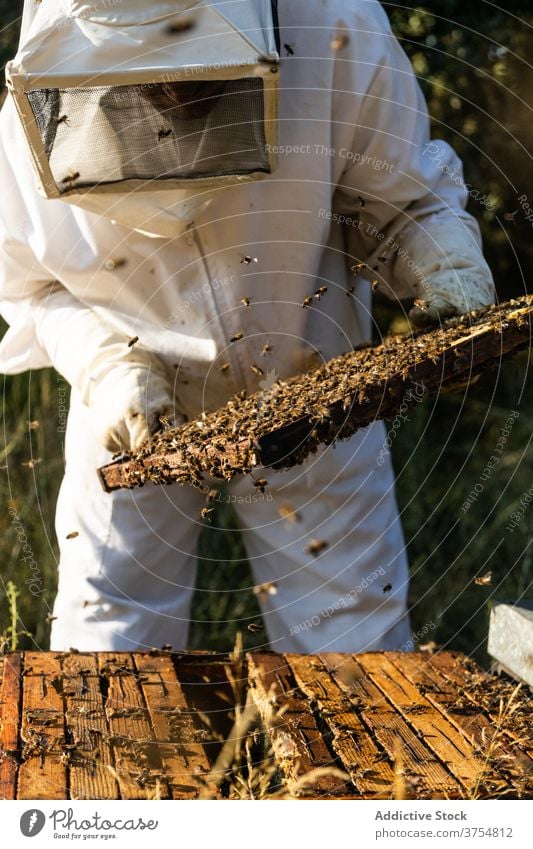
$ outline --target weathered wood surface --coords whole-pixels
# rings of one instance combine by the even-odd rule
[[[4,656],[0,711],[0,797],[6,799],[196,799],[206,793],[219,798],[242,798],[242,787],[262,786],[260,798],[274,797],[376,799],[413,798],[533,798],[533,748],[531,740],[531,702],[526,692],[481,670],[467,657],[453,652],[421,653],[380,652],[355,655],[329,654],[311,656],[252,653],[237,659],[203,653],[181,655],[156,650],[149,653],[61,653],[17,652]],[[245,700],[247,691],[259,710],[261,721],[242,741],[243,760],[227,772],[225,780],[210,788],[209,775],[235,718],[236,693]],[[251,762],[271,778],[262,784],[245,772]]]
[[[420,401],[418,393],[421,387],[430,395],[455,384],[470,380],[476,374],[523,348],[532,346],[533,296],[525,296],[518,301],[501,304],[488,321],[472,319],[473,323],[460,337],[451,339],[448,345],[440,336],[434,351],[428,353],[430,334],[424,334],[414,347],[408,363],[387,365],[386,373],[352,386],[348,394],[328,402],[327,422],[322,423],[313,410],[313,403],[308,403],[309,414],[254,438],[253,434],[240,434],[238,438],[222,433],[214,440],[188,442],[182,451],[155,453],[142,457],[115,461],[98,470],[102,486],[107,491],[134,486],[144,481],[147,472],[156,472],[159,483],[183,482],[183,468],[191,461],[201,470],[213,474],[213,467],[224,469],[226,478],[249,469],[252,456],[252,466],[280,468],[291,465],[293,453],[297,452],[303,457],[307,448],[330,441],[333,427],[336,440],[348,437],[359,428],[379,419],[391,418],[406,406],[411,406]],[[356,350],[346,361],[356,363],[358,354]],[[382,351],[384,346],[378,346],[375,351]]]

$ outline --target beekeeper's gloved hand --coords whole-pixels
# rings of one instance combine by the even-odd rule
[[[440,322],[447,318],[494,304],[495,290],[491,272],[482,254],[478,227],[474,219],[462,219],[456,214],[448,211],[425,216],[407,226],[398,239],[400,251],[396,260],[395,272],[400,274],[418,297],[408,316],[416,326],[422,327]]]
[[[32,304],[32,315],[35,325],[37,340],[46,351],[54,366],[80,395],[82,400],[89,408],[94,433],[109,451],[135,450],[161,426],[160,416],[168,417],[174,424],[181,424],[184,419],[175,408],[175,396],[164,366],[154,353],[142,347],[141,339],[132,345],[126,336],[102,321],[96,311],[87,307],[55,282],[46,293],[36,298]]]
[[[91,386],[88,401],[93,429],[102,444],[111,452],[136,450],[157,431],[161,429],[161,416],[169,419],[172,424],[183,423],[183,417],[176,414],[174,394],[165,373],[161,371],[154,357],[150,364],[132,363],[118,363],[99,381]]]

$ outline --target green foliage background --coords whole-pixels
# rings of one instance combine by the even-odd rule
[[[504,529],[533,480],[533,461],[530,449],[533,402],[529,377],[529,357],[524,354],[486,376],[465,395],[443,395],[418,407],[398,433],[393,445],[398,495],[411,562],[411,601],[414,632],[434,622],[436,642],[470,653],[484,662],[489,605],[492,599],[531,597],[531,517],[528,513],[513,534]],[[486,253],[496,278],[500,300],[530,290],[533,266],[532,230],[521,211],[518,198],[526,193],[532,203],[530,154],[527,149],[533,87],[531,57],[533,15],[529,0],[511,0],[504,9],[484,0],[436,0],[413,7],[394,2],[384,4],[397,34],[411,58],[430,105],[434,135],[449,140],[464,160],[466,180],[491,202],[491,211],[472,200],[470,208],[482,226]],[[63,465],[57,417],[58,387],[55,374],[49,371],[2,379],[2,414],[0,542],[1,566],[0,628],[13,646],[13,630],[29,632],[19,637],[19,644],[47,648],[48,616],[56,589],[56,547],[53,529],[54,503]],[[248,634],[245,624],[258,615],[245,556],[232,511],[222,504],[215,522],[223,527],[206,529],[200,543],[201,570],[194,608],[191,647],[226,649],[232,645],[236,629],[243,626],[247,645],[260,645],[265,638]],[[24,587],[30,576],[21,559],[21,542],[12,525],[7,506],[16,508],[42,576],[44,592],[37,601]],[[500,461],[473,506],[465,513],[460,508],[478,482],[496,446],[510,410],[519,412]],[[0,0],[0,64],[14,53],[21,4],[12,0]],[[381,330],[402,328],[401,319],[384,305],[377,304],[376,312]],[[9,580],[19,589],[17,623],[11,623],[5,591]],[[476,586],[472,579],[491,570],[492,586]],[[42,460],[32,468],[25,465],[31,457]],[[504,219],[504,214],[515,212],[514,222]],[[218,558],[216,570],[206,558]],[[28,424],[35,419],[41,424],[34,430]]]

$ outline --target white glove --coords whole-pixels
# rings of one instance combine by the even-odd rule
[[[54,284],[46,295],[36,299],[33,306],[37,340],[45,349],[54,366],[76,390],[83,401],[90,409],[94,432],[109,451],[135,450],[161,426],[159,416],[166,416],[178,425],[184,418],[176,413],[173,388],[163,364],[155,354],[142,347],[141,341],[129,345],[127,336],[103,322],[94,310],[84,305],[59,284]]]
[[[446,318],[461,314],[493,304],[495,300],[495,289],[491,272],[482,254],[478,227],[474,219],[464,219],[447,211],[426,216],[408,225],[398,239],[401,249],[396,260],[395,271],[411,288],[417,299],[409,315],[414,324],[422,326],[439,322]]]
[[[165,374],[158,369],[155,358],[152,367],[136,364],[118,364],[106,374],[104,378],[91,387],[89,402],[90,412],[93,430],[103,445],[111,452],[136,450],[161,427],[160,416],[169,419],[173,425],[183,422],[183,417],[175,413],[175,403],[174,394]]]

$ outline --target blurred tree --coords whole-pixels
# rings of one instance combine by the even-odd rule
[[[533,261],[532,224],[526,220],[518,198],[525,193],[533,207],[531,156],[528,152],[528,131],[533,100],[533,71],[530,62],[533,20],[533,9],[530,0],[510,0],[504,9],[487,0],[437,0],[415,6],[408,6],[392,1],[384,4],[394,29],[411,60],[426,95],[433,120],[433,134],[450,142],[464,161],[465,180],[481,198],[486,197],[488,208],[472,197],[468,207],[481,224],[487,257],[496,277],[500,299],[529,290]],[[507,220],[515,212],[514,220]]]

